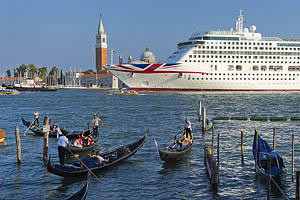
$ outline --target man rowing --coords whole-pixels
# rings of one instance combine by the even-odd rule
[[[192,135],[191,131],[192,131],[191,125],[192,125],[188,118],[186,118],[184,124],[184,128],[183,126],[185,134],[185,136],[184,134],[185,138],[187,138],[190,142],[192,139]]]
[[[93,129],[93,133],[97,133],[94,135],[98,135],[99,121],[100,121],[103,127],[103,123],[102,119],[97,116],[97,114],[94,114],[92,122]]]

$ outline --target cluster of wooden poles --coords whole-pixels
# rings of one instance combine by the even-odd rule
[[[43,138],[44,138],[43,151],[43,160],[46,161],[47,161],[48,157],[48,145],[49,133],[50,129],[49,128],[49,124],[50,120],[48,116],[45,116],[44,120],[43,127],[45,127],[45,130]],[[15,135],[17,150],[17,162],[19,166],[21,163],[21,143],[19,133],[19,128],[17,125],[15,128]]]
[[[207,146],[204,147],[204,162],[209,162],[209,167],[210,165],[211,169],[208,169],[208,165],[206,163],[205,165],[207,169],[211,184],[216,187],[219,182],[219,170],[220,162],[219,157],[220,159],[219,152],[219,142],[220,136],[218,132],[217,137],[217,146],[218,144],[217,153],[217,165],[213,159],[214,143],[214,137],[215,133],[214,126],[213,124],[212,131],[212,141],[211,148]],[[270,199],[271,181],[271,174],[270,176],[271,168],[271,157],[269,157],[268,164],[268,169],[267,192],[267,199]],[[199,103],[199,121],[202,121],[202,129],[205,130],[205,126],[206,124],[204,120],[206,120],[206,110],[204,106],[203,109],[203,117],[202,115],[201,108],[202,110],[201,100]],[[294,134],[292,134],[292,181],[294,181],[294,177],[295,171],[294,164],[295,158],[294,160],[295,140]],[[241,129],[241,163],[243,167],[244,165],[244,131],[245,130]],[[300,171],[296,171],[296,200],[300,200],[300,198],[299,191],[300,193],[299,184],[299,179]],[[276,128],[273,128],[273,151],[276,151]],[[255,129],[256,139],[256,154],[258,151],[258,134],[256,130]],[[255,163],[255,172],[259,171],[258,170],[257,161],[257,157],[259,156],[256,156]]]

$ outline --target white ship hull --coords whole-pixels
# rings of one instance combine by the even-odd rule
[[[202,71],[178,71],[178,69],[187,69],[182,65],[180,65],[174,69],[166,71],[165,69],[160,69],[166,64],[159,64],[162,66],[151,72],[146,70],[151,67],[151,64],[146,68],[139,70],[133,65],[118,65],[106,66],[110,71],[129,87],[137,91],[213,91],[300,91],[300,73],[280,72],[272,72],[274,73],[266,72],[265,73],[259,72],[244,71],[242,72],[231,72],[223,71],[211,72],[206,70]],[[198,69],[202,67],[201,66],[197,66]],[[196,66],[191,67],[196,69]]]

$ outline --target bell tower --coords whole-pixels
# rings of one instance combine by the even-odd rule
[[[107,39],[106,35],[104,31],[104,28],[102,20],[102,15],[100,15],[100,19],[98,28],[98,32],[96,36],[96,46],[95,44],[96,52],[96,69],[98,73],[103,70],[105,70],[105,68],[103,66],[107,65]]]

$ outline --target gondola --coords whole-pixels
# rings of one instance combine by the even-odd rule
[[[91,159],[82,159],[85,164],[94,172],[100,171],[104,169],[108,168],[122,161],[127,159],[137,152],[144,144],[146,140],[148,133],[148,128],[145,133],[144,137],[135,142],[120,147],[102,154],[101,155],[101,156],[109,161],[108,163],[104,163],[100,165],[100,166],[95,163],[93,158]],[[59,176],[65,177],[69,177],[84,176],[88,173],[88,169],[84,168],[86,167],[81,167],[79,162],[74,162],[68,165],[63,166],[59,165],[52,165],[51,160],[51,156],[48,161],[47,168],[48,171]]]
[[[185,148],[178,151],[179,150],[175,150],[171,151],[166,149],[165,151],[161,150],[158,145],[156,140],[155,138],[155,143],[159,156],[162,161],[174,161],[181,160],[183,158],[191,151],[193,143],[193,139],[191,140],[191,144],[188,144]]]
[[[33,123],[26,121],[22,116],[22,121],[25,126],[30,130],[37,135],[42,136],[44,135],[43,128],[42,126],[36,126],[35,124],[31,124]],[[79,135],[83,132],[88,132],[89,130],[89,129],[82,131],[66,131],[62,129],[62,130],[68,139],[71,139],[79,137]],[[49,136],[52,137],[57,137],[57,135],[55,131],[54,132],[53,127],[55,126],[51,125],[50,128]],[[84,133],[87,134],[89,133]]]
[[[92,137],[92,144],[81,147],[78,147],[73,145],[73,141],[71,140],[70,139],[71,146],[70,144],[69,149],[71,151],[67,151],[67,155],[72,154],[72,153],[77,154],[81,152],[88,151],[94,148],[99,139],[99,134],[97,133],[98,134],[93,134],[93,132],[88,132],[88,133],[84,135],[87,136],[91,135]]]
[[[282,157],[276,152],[274,152],[267,142],[264,140],[258,135],[258,144],[257,165],[258,169],[257,174],[264,176],[268,176],[267,166],[268,158],[270,155],[271,157],[271,176],[273,180],[280,184],[281,182],[281,178],[285,176],[287,174],[287,170],[284,165]],[[254,135],[253,146],[252,150],[254,159],[255,161],[256,153],[256,137],[257,131]]]
[[[72,197],[67,198],[67,200],[85,200],[86,198],[87,193],[88,189],[88,184],[89,180],[87,180],[83,188],[76,193],[71,196]]]

